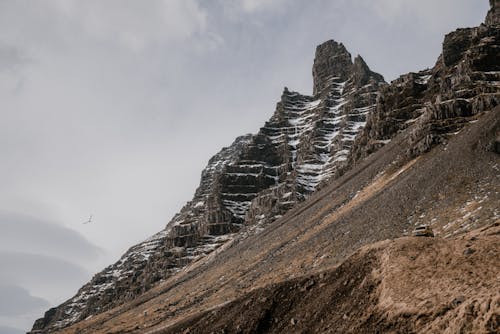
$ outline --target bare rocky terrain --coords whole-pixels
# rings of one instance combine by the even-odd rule
[[[339,266],[329,270],[257,289],[242,297],[225,305],[192,317],[157,332],[162,333],[392,333],[414,333],[418,332],[437,333],[497,333],[500,325],[500,286],[498,264],[500,241],[500,225],[496,223],[452,239],[407,237],[383,241],[361,248]]]
[[[342,44],[330,40],[317,47],[313,70],[314,97],[285,90],[274,115],[256,135],[244,135],[210,159],[193,200],[159,233],[129,250],[119,261],[98,274],[72,298],[36,321],[32,333],[324,333],[497,333],[499,320],[500,172],[500,1],[490,0],[491,10],[482,26],[455,30],[444,38],[442,53],[433,68],[404,75],[387,85],[358,55],[354,60]],[[433,228],[436,238],[411,238],[411,231],[421,223]]]
[[[463,232],[498,224],[499,218],[498,205],[500,201],[498,168],[500,157],[492,148],[496,142],[500,129],[500,108],[484,115],[476,122],[468,125],[445,145],[436,147],[428,153],[417,158],[395,165],[402,151],[399,140],[404,140],[404,134],[380,150],[350,172],[336,180],[257,235],[235,240],[211,256],[195,263],[133,301],[66,328],[60,333],[160,333],[168,330],[175,332],[176,326],[210,310],[218,309],[228,303],[234,303],[259,289],[272,289],[280,284],[295,284],[312,276],[333,270],[362,246],[381,241],[381,245],[392,244],[391,239],[402,236],[416,225],[425,222],[434,226],[437,238],[402,238],[395,242],[401,247],[415,245],[458,243],[464,252],[467,244],[471,242]],[[482,291],[493,298],[499,273],[498,259],[499,241],[497,231],[489,237],[492,241],[488,257],[474,256],[469,275],[477,278],[476,285],[485,287]],[[435,264],[430,264],[420,272],[422,280],[429,280],[439,284],[442,276],[435,275],[435,268],[450,266],[438,256]],[[465,288],[475,291],[475,286],[460,285],[456,281],[448,286],[451,300],[456,297],[453,292]],[[335,318],[324,318],[333,332],[338,325]],[[435,255],[433,248],[418,248],[429,256]],[[473,270],[474,266],[488,268],[489,274]],[[364,263],[364,252],[354,258]],[[423,326],[417,332],[435,332]],[[298,293],[292,288],[286,298]],[[212,331],[217,333],[217,327],[206,327]],[[430,317],[420,319],[429,322],[434,318]],[[356,308],[356,302],[353,298],[351,307]],[[428,289],[429,285],[420,287],[422,291]],[[359,313],[366,307],[361,304]],[[453,266],[461,261],[458,257]],[[400,333],[407,332],[402,326]],[[393,332],[399,332],[395,326]]]

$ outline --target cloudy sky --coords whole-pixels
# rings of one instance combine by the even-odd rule
[[[212,155],[239,135],[256,131],[273,112],[284,86],[305,93],[312,92],[311,66],[316,45],[330,38],[343,42],[353,55],[361,54],[372,69],[384,75],[388,82],[403,73],[431,67],[439,54],[444,34],[459,27],[479,25],[487,12],[487,1],[469,0],[156,0],[145,1],[50,0],[0,0],[0,186],[0,333],[16,332],[13,328],[27,329],[44,310],[68,298],[95,272],[114,261],[131,245],[160,230],[192,195],[198,183],[201,170]],[[92,214],[93,224],[82,224]]]

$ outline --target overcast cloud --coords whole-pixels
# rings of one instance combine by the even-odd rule
[[[2,157],[0,168],[0,293],[17,302],[11,311],[0,305],[0,325],[27,329],[49,304],[54,305],[69,297],[96,272],[117,259],[127,248],[163,228],[168,221],[192,195],[199,181],[201,170],[212,155],[239,135],[256,131],[271,116],[284,86],[306,93],[312,92],[311,66],[316,45],[330,38],[343,42],[353,55],[361,54],[372,69],[391,81],[400,74],[433,66],[439,54],[444,34],[459,27],[474,26],[483,21],[488,5],[487,0],[240,0],[153,0],[149,1],[47,0],[0,0],[0,150]],[[94,218],[92,224],[83,224],[91,214]]]

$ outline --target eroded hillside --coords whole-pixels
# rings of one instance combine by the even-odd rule
[[[383,241],[362,248],[334,269],[258,289],[232,302],[187,319],[181,323],[158,331],[158,333],[377,333],[497,333],[500,325],[500,268],[498,264],[500,244],[500,225],[496,223],[452,239],[408,237]]]
[[[416,223],[428,223],[435,229],[437,237],[432,242],[440,243],[447,239],[461,238],[463,231],[494,224],[499,220],[500,180],[498,170],[500,155],[495,149],[500,129],[500,108],[480,116],[477,122],[469,124],[447,142],[416,158],[401,162],[404,151],[400,144],[406,139],[403,133],[352,170],[335,181],[256,235],[234,240],[212,255],[192,264],[162,284],[133,301],[67,328],[61,333],[121,333],[126,332],[155,333],[204,312],[241,298],[252,291],[299,277],[314,275],[333,268],[362,246],[381,240],[399,237],[414,227]],[[474,208],[467,204],[478,200],[480,205]],[[473,257],[479,267],[483,257]],[[436,266],[447,266],[444,261]],[[477,193],[486,194],[479,199]],[[428,267],[431,272],[436,267]]]
[[[500,193],[500,75],[498,1],[490,1],[492,6],[485,24],[475,28],[459,29],[445,37],[442,54],[433,68],[405,75],[388,85],[358,57],[353,60],[342,44],[330,41],[318,47],[313,68],[314,96],[306,96],[285,90],[273,116],[257,134],[241,137],[210,160],[194,198],[161,232],[129,250],[120,261],[102,271],[74,297],[36,322],[33,332],[90,333],[154,333],[184,331],[274,332],[312,330],[332,332],[374,330],[404,332],[487,331],[498,322],[498,287],[492,278],[498,277],[498,230]],[[430,225],[436,233],[436,239],[401,238],[420,224]],[[340,299],[322,306],[314,302],[322,290]],[[428,283],[448,274],[453,280],[444,285]],[[329,316],[336,306],[347,311]],[[470,246],[473,237],[479,240],[477,248]],[[406,291],[405,281],[416,290]],[[474,301],[472,290],[481,292]],[[225,317],[225,313],[233,314],[235,321]],[[450,265],[464,262],[454,270]],[[455,299],[454,307],[445,308]]]

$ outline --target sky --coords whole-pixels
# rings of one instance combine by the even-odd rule
[[[193,194],[199,182],[201,171],[211,156],[239,135],[256,132],[272,114],[284,87],[306,94],[312,93],[311,70],[315,47],[329,38],[344,43],[353,56],[361,54],[372,70],[381,73],[388,82],[405,73],[433,66],[440,52],[443,35],[459,27],[476,26],[483,22],[488,6],[488,1],[466,0],[154,0],[146,1],[116,0],[0,0],[0,333],[17,333],[30,328],[34,320],[46,310],[69,298],[96,272],[115,261],[132,245],[159,231]],[[83,224],[92,215],[92,224]]]

